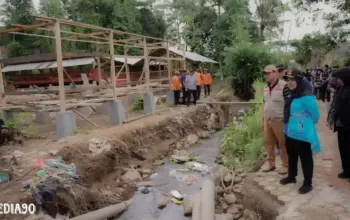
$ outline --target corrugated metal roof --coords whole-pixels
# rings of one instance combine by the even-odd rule
[[[143,59],[139,58],[128,57],[127,59],[127,63],[130,65],[134,65],[135,64],[141,60]],[[115,61],[123,63],[125,62],[125,57],[121,56],[120,58],[120,56],[116,56],[115,59]]]
[[[217,63],[217,62],[211,59],[198,54],[193,52],[185,51],[185,57],[193,61],[200,62],[213,63]],[[178,49],[175,47],[169,47],[169,51],[170,51],[179,55],[182,56],[184,55],[183,51]]]
[[[26,70],[45,69],[53,68],[57,68],[57,62],[53,61],[51,62],[42,62],[23,64],[13,65],[9,65],[3,68],[2,71],[3,72],[16,72]],[[77,66],[82,65],[92,64],[94,62],[94,58],[90,57],[91,58],[83,58],[67,60],[63,60],[63,67]]]

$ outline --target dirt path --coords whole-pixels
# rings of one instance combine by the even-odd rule
[[[338,173],[342,171],[340,164],[340,157],[338,149],[336,132],[335,134],[326,126],[325,105],[319,102],[319,106],[321,113],[321,119],[317,126],[319,136],[322,148],[322,152],[314,157],[314,165],[315,163],[313,184],[314,190],[310,193],[306,195],[300,195],[296,192],[303,180],[300,164],[298,170],[299,174],[297,179],[299,183],[285,186],[281,186],[278,181],[281,177],[277,174],[272,174],[262,177],[258,177],[258,184],[264,188],[271,195],[277,198],[280,203],[285,204],[276,220],[341,220],[350,219],[350,184],[348,180],[344,180],[337,178]]]

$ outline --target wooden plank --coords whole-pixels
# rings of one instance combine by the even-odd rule
[[[6,99],[5,92],[4,83],[2,69],[2,65],[4,64],[0,63],[0,103],[2,106],[6,106]],[[2,60],[2,53],[0,49],[0,60]]]
[[[146,91],[149,92],[149,84],[150,76],[149,63],[149,59],[148,55],[150,54],[148,54],[147,43],[146,38],[143,39],[144,51],[144,66],[145,70],[144,70],[146,78]]]
[[[97,66],[98,80],[99,85],[101,85],[102,81],[102,75],[101,66],[102,68],[101,63],[101,61],[100,56],[101,58],[100,52],[101,48],[100,45],[97,44],[96,47],[96,52],[98,55],[96,58],[97,62]]]
[[[126,63],[125,69],[126,77],[128,85],[129,88],[130,86],[130,75],[129,66],[127,62],[127,60],[128,48],[124,47],[125,65]]]
[[[83,115],[75,109],[72,110],[72,111],[79,115],[81,117],[85,120],[87,121],[91,124],[98,128],[99,128],[99,126],[87,118],[87,117]]]
[[[110,61],[110,76],[113,89],[113,96],[116,100],[116,87],[115,70],[115,61],[114,63],[115,57],[114,51],[113,38],[113,31],[110,31],[109,36],[109,43]]]
[[[23,31],[28,30],[36,29],[40,27],[44,27],[52,24],[55,22],[50,21],[52,22],[45,22],[37,24],[29,25],[25,25],[25,26],[23,25],[19,27],[12,28],[1,30],[0,29],[0,34],[8,33],[13,32]]]
[[[89,85],[90,85],[87,75],[84,73],[82,73],[81,76],[83,81],[83,85],[86,85],[84,86]]]
[[[44,90],[40,91],[34,90],[36,91],[19,91],[5,92],[5,95],[23,95],[40,94],[59,94],[59,90]],[[87,88],[71,89],[65,90],[65,93],[68,94],[80,93],[88,90],[99,91],[100,89],[101,88],[94,86],[89,87],[91,88]]]
[[[238,104],[236,105],[243,104],[249,104],[251,105],[262,104],[264,103],[254,102],[246,102],[232,101],[228,102],[212,101],[198,101],[198,103],[207,104],[216,104],[227,105],[231,105]]]
[[[125,67],[127,65],[125,62],[121,67],[117,74],[115,78],[118,79],[118,78],[122,71]]]
[[[59,88],[60,106],[60,111],[63,112],[66,110],[65,107],[65,95],[64,80],[63,69],[62,50],[61,41],[60,24],[59,20],[56,20],[55,25],[55,36],[56,46],[57,64],[57,68],[59,84]]]
[[[169,48],[169,44],[167,41],[166,45],[167,55],[167,63],[168,75],[168,79],[169,89],[171,89],[171,68],[170,53]]]

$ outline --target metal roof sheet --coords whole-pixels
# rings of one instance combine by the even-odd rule
[[[2,71],[3,72],[16,72],[26,70],[45,69],[53,68],[57,68],[57,62],[55,61],[51,61],[53,62],[42,62],[23,64],[13,65],[9,65],[3,68]],[[67,60],[63,60],[63,67],[77,66],[82,65],[92,64],[94,62],[94,58],[90,57],[91,58],[82,58]]]
[[[217,63],[217,62],[211,59],[198,54],[193,52],[185,51],[185,57],[193,61],[202,62],[213,63]],[[169,47],[169,51],[170,51],[179,55],[182,56],[184,55],[183,51],[178,49],[175,47]]]

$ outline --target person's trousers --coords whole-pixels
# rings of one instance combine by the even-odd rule
[[[183,104],[186,104],[187,98],[187,93],[186,88],[182,88],[182,98]]]
[[[346,175],[350,175],[350,131],[341,127],[337,127],[338,139],[338,145],[341,158],[342,165],[343,171]]]
[[[205,96],[210,96],[210,92],[211,88],[210,89],[210,84],[206,85],[204,85],[204,90]]]
[[[293,178],[297,177],[298,157],[300,157],[304,179],[304,184],[307,185],[312,185],[313,169],[314,166],[312,152],[310,143],[294,139],[287,136],[286,137],[286,146],[287,148],[289,165],[288,170],[288,177]]]
[[[175,105],[178,105],[179,104],[180,94],[180,90],[173,90],[174,96]]]
[[[285,136],[283,130],[284,124],[282,120],[281,121],[269,120],[265,120],[264,123],[264,140],[265,150],[267,154],[267,160],[269,164],[270,167],[275,167],[275,149],[278,145],[280,150],[280,155],[282,163],[282,166],[286,168],[288,167],[288,157],[285,145]]]
[[[188,90],[187,93],[187,106],[191,105],[190,104],[191,97],[193,97],[193,104],[196,105],[197,95],[197,90]]]
[[[198,85],[196,86],[197,90],[197,100],[201,99],[200,98],[201,92],[201,85]]]

